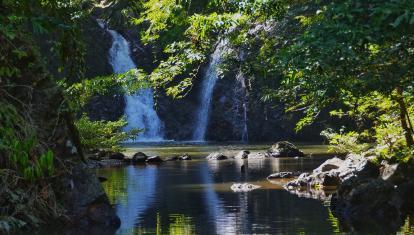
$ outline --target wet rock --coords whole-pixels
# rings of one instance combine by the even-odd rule
[[[138,152],[136,153],[132,156],[137,157],[144,157],[148,158],[148,156],[144,153],[142,152]]]
[[[274,173],[268,176],[267,179],[277,179],[288,178],[292,178],[300,175],[300,172],[276,172],[278,173]]]
[[[112,153],[108,154],[108,158],[111,159],[118,160],[122,160],[126,157],[125,156],[123,153],[115,152],[117,153]]]
[[[221,153],[216,152],[209,154],[207,157],[206,156],[207,160],[223,160],[228,159],[228,157]]]
[[[186,161],[187,160],[192,160],[191,156],[187,155],[182,155],[184,156],[180,156],[179,159],[180,160]]]
[[[231,186],[231,190],[235,192],[249,192],[256,189],[260,188],[261,186],[251,184],[247,183],[236,183]]]
[[[278,158],[279,157],[303,157],[304,155],[305,154],[296,147],[296,146],[291,143],[287,141],[282,141],[275,143],[268,151],[268,153],[270,156]]]
[[[134,156],[126,157],[124,158],[124,162],[129,163],[127,164],[132,164],[136,165],[141,164],[145,164],[148,157],[147,155],[141,152],[138,152],[133,155]]]
[[[168,158],[164,161],[176,161],[180,160],[178,156],[173,156]]]
[[[252,153],[248,155],[248,159],[264,159],[269,157],[270,156],[266,153],[256,152],[258,153]]]
[[[247,159],[250,153],[250,151],[244,150],[240,151],[240,152],[236,154],[235,158],[238,159]]]
[[[148,163],[161,163],[165,161],[158,156],[151,156],[153,157],[149,157],[146,161]]]

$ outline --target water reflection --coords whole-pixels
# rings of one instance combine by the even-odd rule
[[[168,162],[158,167],[136,167],[118,168],[107,170],[99,170],[98,174],[106,176],[116,175],[118,180],[109,177],[109,181],[104,183],[105,190],[110,190],[111,200],[117,204],[116,209],[122,221],[122,228],[116,233],[121,234],[239,234],[266,233],[297,233],[305,231],[309,233],[330,233],[335,230],[329,220],[328,208],[319,201],[308,199],[301,199],[275,187],[263,180],[266,176],[274,171],[275,167],[280,170],[311,168],[312,163],[297,161],[295,169],[295,163],[279,159],[261,159],[257,161],[238,161],[234,160],[218,161],[204,161]],[[235,193],[230,190],[230,185],[234,182],[249,182],[261,185],[260,189],[247,193]],[[244,164],[247,171],[241,172],[240,167]],[[119,186],[114,185],[115,181]]]

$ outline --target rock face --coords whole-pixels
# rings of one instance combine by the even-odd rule
[[[310,174],[305,173],[305,174],[300,175],[298,179],[292,181],[284,186],[289,190],[300,188],[313,187],[336,187],[340,185],[340,183],[350,178],[355,176],[368,177],[377,177],[379,174],[379,167],[370,161],[365,158],[355,155],[348,155],[346,159],[342,160],[338,158],[329,159],[323,163]]]
[[[256,189],[260,188],[261,186],[251,184],[247,183],[236,183],[231,186],[231,190],[235,192],[249,192]]]
[[[304,173],[300,175],[298,179],[292,181],[285,185],[288,190],[299,195],[311,196],[322,195],[314,192],[325,192],[317,189],[338,189],[331,197],[331,210],[336,217],[340,218],[345,227],[357,229],[362,224],[372,224],[373,228],[380,226],[379,231],[390,233],[397,231],[402,225],[407,214],[414,211],[414,204],[411,199],[414,192],[414,165],[410,164],[395,164],[381,163],[382,166],[375,164],[370,160],[359,156],[350,154],[343,160],[336,158],[330,159],[326,161],[310,173]],[[325,200],[330,198],[317,196],[317,198]]]
[[[268,151],[268,153],[270,156],[278,158],[279,157],[303,157],[304,155],[305,154],[296,147],[296,146],[289,142],[285,141],[280,141],[273,145],[272,146]]]
[[[68,175],[62,179],[61,185],[67,185],[59,190],[64,202],[69,210],[70,216],[76,225],[83,227],[87,227],[96,225],[110,227],[120,227],[120,220],[111,206],[98,178],[94,175],[88,172],[85,166],[79,165],[72,170],[72,174]]]
[[[210,154],[205,158],[208,160],[223,160],[228,159],[228,157],[221,153],[215,152]]]

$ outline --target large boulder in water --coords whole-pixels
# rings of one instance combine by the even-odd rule
[[[228,157],[221,153],[217,152],[214,152],[210,154],[205,158],[208,160],[223,160],[228,159]]]
[[[270,156],[278,158],[279,157],[303,157],[304,155],[304,153],[298,149],[295,145],[287,141],[280,141],[271,146],[271,147],[268,151],[268,153]]]

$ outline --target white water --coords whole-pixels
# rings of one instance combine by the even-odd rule
[[[210,113],[212,97],[215,85],[219,76],[217,68],[221,61],[221,57],[227,48],[227,40],[221,40],[217,46],[213,54],[211,55],[210,62],[205,72],[204,77],[202,83],[202,89],[200,93],[199,103],[200,103],[199,109],[197,111],[195,127],[193,134],[193,141],[204,141],[209,119],[209,113]]]
[[[133,95],[125,95],[126,105],[125,110],[126,120],[128,124],[125,129],[130,130],[134,128],[139,128],[145,130],[139,134],[137,140],[142,141],[158,141],[163,140],[163,124],[154,109],[153,89],[147,88],[140,90]],[[98,20],[98,24],[112,36],[113,42],[109,52],[110,57],[109,61],[115,73],[124,73],[132,69],[136,68],[136,66],[132,59],[129,44],[124,37],[117,32],[113,30],[108,29],[104,23]]]

